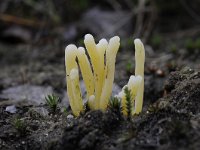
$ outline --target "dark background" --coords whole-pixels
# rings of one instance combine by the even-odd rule
[[[166,75],[175,69],[187,66],[195,69],[199,69],[200,47],[200,12],[198,6],[200,6],[200,1],[196,0],[169,0],[167,1],[161,0],[100,0],[102,1],[93,0],[0,0],[0,82],[1,88],[3,88],[23,83],[27,83],[43,85],[50,85],[57,89],[65,89],[64,49],[68,44],[73,43],[79,46],[83,46],[84,35],[88,33],[93,34],[97,43],[100,38],[108,38],[118,35],[121,39],[121,43],[120,50],[117,56],[117,62],[116,66],[117,70],[116,81],[121,87],[128,79],[130,74],[134,74],[134,46],[133,42],[134,38],[141,38],[145,44],[146,52],[146,59],[145,74],[154,73],[157,71],[162,75]]]

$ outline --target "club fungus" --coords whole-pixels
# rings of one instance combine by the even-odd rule
[[[123,87],[121,92],[115,97],[117,97],[121,99],[122,108],[122,112],[125,116],[132,115],[134,114],[136,107],[136,103],[135,99],[139,92],[139,88],[141,87],[142,82],[142,78],[141,76],[137,76],[131,75],[129,79],[128,84]],[[131,96],[128,96],[129,95]]]
[[[140,39],[136,39],[134,40],[135,48],[135,75],[138,76],[138,75],[142,77],[141,85],[138,90],[138,92],[136,96],[135,103],[135,112],[133,113],[138,114],[142,111],[143,102],[144,86],[144,69],[145,55],[145,51],[144,46]]]
[[[106,39],[101,39],[97,45],[94,39],[91,34],[85,35],[84,43],[89,56],[89,59],[86,54],[85,49],[82,47],[77,48],[76,46],[71,44],[66,47],[65,54],[65,59],[67,87],[67,91],[71,108],[75,116],[79,116],[82,111],[84,111],[84,106],[81,92],[79,82],[79,75],[78,64],[82,74],[83,80],[85,84],[87,94],[88,106],[93,110],[99,109],[103,111],[107,109],[110,97],[111,97],[114,78],[115,66],[116,57],[120,44],[120,37],[116,36],[110,39],[108,43]],[[127,110],[127,96],[126,89],[130,92],[129,96],[130,102],[131,115],[141,113],[143,101],[144,83],[144,47],[142,43],[139,39],[134,40],[135,46],[135,62],[136,60],[135,77],[133,74],[130,78],[127,85],[125,85],[121,92],[116,96],[121,99],[121,103],[123,110],[123,114],[126,115],[129,110]]]

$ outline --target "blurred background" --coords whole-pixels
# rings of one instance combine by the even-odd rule
[[[161,96],[163,92],[163,83],[167,76],[170,72],[187,66],[196,69],[200,69],[200,13],[199,8],[200,4],[199,0],[138,0],[41,0],[0,0],[0,91],[13,86],[24,84],[29,84],[47,86],[52,86],[57,93],[61,93],[66,90],[64,59],[64,50],[67,45],[73,43],[79,46],[84,46],[83,41],[85,33],[91,33],[95,38],[97,43],[100,38],[108,39],[116,35],[120,36],[121,40],[120,50],[117,56],[115,82],[121,87],[126,83],[130,75],[134,73],[134,38],[141,38],[145,44],[146,52],[145,78],[147,89],[145,94],[154,100]]]

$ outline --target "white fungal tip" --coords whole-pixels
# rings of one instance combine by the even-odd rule
[[[136,82],[137,82],[141,83],[142,81],[142,76],[138,75],[137,77],[136,75]]]
[[[101,39],[99,42],[99,44],[106,45],[108,44],[107,40],[105,39]]]
[[[111,38],[110,41],[111,42],[120,42],[120,40],[119,36],[115,36]]]
[[[89,98],[90,103],[91,102],[95,100],[95,96],[93,95],[92,94]]]
[[[94,37],[90,34],[86,34],[84,40],[85,41],[93,41],[94,39]]]
[[[70,79],[73,80],[77,78],[78,78],[78,69],[73,68],[70,72]]]
[[[142,44],[141,40],[139,39],[135,39],[134,42],[135,46],[137,44]]]
[[[85,49],[83,47],[79,47],[78,50],[78,54],[82,54],[81,55],[85,54]]]
[[[74,44],[70,44],[66,47],[65,51],[67,51],[76,50],[77,48]]]
[[[131,89],[135,87],[141,86],[140,85],[142,81],[142,77],[138,75],[138,76],[131,75],[131,77],[129,79],[128,84],[128,88]]]
[[[122,91],[118,93],[119,94],[115,96],[118,98],[122,98],[124,95],[124,91]]]
[[[108,43],[106,39],[101,39],[97,45],[97,47],[101,49],[102,48],[103,50],[107,50],[106,49],[108,45]]]
[[[135,81],[136,77],[133,75],[131,75],[129,80],[131,80]]]
[[[128,87],[131,87],[131,85],[134,85],[136,81],[136,77],[133,75],[131,75],[128,82]]]

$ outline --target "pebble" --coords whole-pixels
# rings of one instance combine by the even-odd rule
[[[73,119],[75,117],[73,115],[69,114],[67,117],[67,119]]]
[[[46,86],[39,86],[26,84],[24,85],[20,85],[8,88],[3,90],[0,95],[0,99],[3,99],[3,101],[0,100],[0,106],[3,105],[11,105],[15,104],[15,105],[20,107],[21,106],[25,106],[30,105],[37,106],[43,104],[45,104],[45,96],[46,96],[53,93],[53,88],[50,86],[44,87]]]
[[[10,113],[14,114],[18,111],[17,110],[15,105],[10,105],[12,106],[7,106],[5,111]]]

